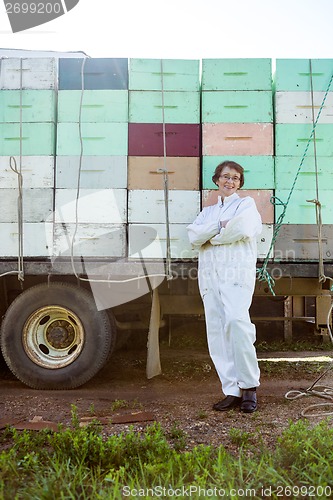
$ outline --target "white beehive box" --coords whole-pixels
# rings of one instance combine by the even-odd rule
[[[33,189],[23,189],[22,192],[23,214],[23,222],[36,223],[46,221],[52,213],[53,209],[53,189],[35,188]],[[18,221],[18,197],[19,193],[18,189],[4,189],[0,188],[0,222],[14,223]]]
[[[75,189],[56,189],[55,200],[55,221],[69,223],[97,223],[101,224],[108,223],[120,224],[126,222],[126,208],[127,194],[126,189],[80,189],[79,193]],[[79,198],[77,203],[77,195],[79,194]]]
[[[163,190],[129,190],[128,195],[128,221],[131,223],[166,223],[165,199],[165,195]],[[192,223],[200,210],[200,191],[173,190],[168,193],[169,219],[169,223]]]
[[[23,223],[23,257],[46,257],[50,256],[50,249],[49,245],[52,240],[53,225],[50,223]],[[1,250],[0,252],[2,257],[17,257],[19,254],[19,229],[17,223],[0,223],[1,245]]]
[[[88,189],[127,188],[127,156],[83,156],[81,160],[79,156],[58,156],[56,160],[56,188],[67,188],[72,189],[78,187],[78,177],[80,174],[80,187]]]
[[[78,224],[78,227],[74,224],[60,224],[56,223],[54,226],[53,245],[53,255],[57,256],[90,257],[124,257],[126,254],[126,224]]]
[[[53,89],[56,85],[56,59],[52,58],[5,58],[1,60],[0,85],[0,89]]]
[[[15,157],[16,163],[16,167],[22,174],[24,188],[48,188],[53,186],[54,182],[54,157],[50,156],[22,156],[20,167],[20,156]],[[0,156],[0,184],[1,188],[16,188],[18,185],[18,175],[12,170],[11,165],[14,167],[14,162],[10,162],[10,156]]]
[[[135,260],[140,257],[148,259],[157,259],[166,258],[167,254],[167,237],[165,224],[129,224],[129,256]],[[192,248],[188,238],[187,224],[170,224],[169,228],[170,232],[170,256],[174,259],[189,259],[194,258],[198,255],[198,251]],[[139,252],[138,245],[139,240],[142,247]]]
[[[312,92],[302,92],[297,91],[293,92],[277,92],[275,95],[275,123],[313,123],[316,119],[320,110],[320,123],[333,123],[333,92],[328,92],[324,103],[323,100],[326,92]]]

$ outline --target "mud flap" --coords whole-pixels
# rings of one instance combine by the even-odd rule
[[[159,341],[160,311],[160,304],[158,290],[158,286],[152,290],[152,303],[148,336],[147,349],[147,353],[146,374],[148,379],[152,378],[162,373],[160,360]]]

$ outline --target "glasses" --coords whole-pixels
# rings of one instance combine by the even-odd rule
[[[226,174],[222,174],[220,177],[220,179],[223,179],[225,181],[231,181],[235,183],[240,182],[240,177],[236,176],[237,175],[231,177],[231,176]]]

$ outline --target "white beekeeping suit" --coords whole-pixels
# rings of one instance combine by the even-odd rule
[[[204,208],[193,223],[187,227],[189,239],[193,246],[199,249],[199,265],[198,272],[200,293],[204,304],[209,352],[221,381],[223,393],[231,396],[240,397],[243,389],[258,387],[260,374],[254,345],[256,333],[255,325],[251,323],[249,312],[255,285],[257,252],[256,238],[261,233],[262,227],[261,217],[251,196],[242,198],[235,192],[231,195],[219,199],[217,204]]]

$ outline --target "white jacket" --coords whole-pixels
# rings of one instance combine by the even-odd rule
[[[192,224],[187,227],[189,239],[193,247],[199,248],[199,283],[201,291],[206,286],[205,279],[212,272],[216,273],[221,282],[231,282],[235,285],[245,286],[254,289],[256,271],[257,249],[256,239],[262,230],[261,218],[253,198],[249,197],[240,198],[238,194],[234,193],[222,201],[220,196],[217,204],[204,208]],[[221,221],[228,221],[225,228],[221,228]]]

